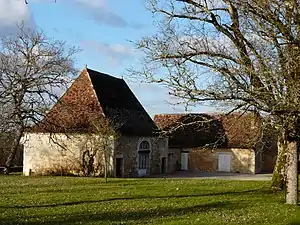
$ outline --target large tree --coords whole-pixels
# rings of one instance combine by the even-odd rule
[[[51,39],[46,37],[43,32],[26,28],[21,24],[17,34],[8,36],[2,38],[0,44],[0,105],[2,109],[7,109],[2,116],[6,123],[6,132],[13,133],[14,138],[10,152],[6,162],[6,173],[8,173],[25,130],[42,119],[45,113],[56,100],[62,89],[64,89],[71,79],[70,75],[75,74],[74,63],[74,55],[77,51],[75,47],[68,48],[65,42]]]
[[[285,181],[287,185],[286,203],[291,204],[297,204],[298,179],[297,174],[297,125],[300,113],[300,70],[299,66],[300,48],[300,0],[147,0],[147,6],[154,14],[154,18],[157,29],[157,33],[152,36],[143,38],[136,46],[145,52],[145,56],[142,61],[143,65],[142,69],[133,71],[135,75],[166,86],[170,89],[170,94],[179,98],[187,104],[197,104],[205,102],[225,104],[233,110],[253,108],[258,111],[271,115],[279,133],[280,148],[282,152],[278,155],[284,155],[283,166],[278,169],[280,178],[275,180],[279,181],[286,177]]]

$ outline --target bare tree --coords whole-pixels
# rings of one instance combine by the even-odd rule
[[[6,173],[9,173],[9,169],[14,158],[21,138],[25,130],[42,119],[46,111],[57,99],[62,90],[67,86],[70,80],[70,75],[75,73],[74,64],[74,55],[78,50],[73,47],[68,49],[65,42],[50,39],[45,36],[42,31],[31,30],[26,28],[20,24],[18,34],[14,36],[7,36],[1,39],[0,52],[0,101],[1,107],[11,109],[5,116],[6,124],[9,124],[10,132],[14,133],[14,140],[8,157],[6,163]]]
[[[286,1],[282,0],[173,0],[147,0],[147,6],[154,14],[158,32],[152,36],[143,38],[136,46],[146,54],[142,61],[144,67],[138,71],[132,70],[132,74],[150,82],[159,83],[166,86],[170,89],[170,94],[180,99],[187,105],[193,105],[205,102],[224,105],[232,111],[242,109],[253,109],[271,115],[276,124],[280,139],[283,153],[278,156],[285,156],[284,170],[277,170],[279,178],[286,176],[287,187],[286,202],[290,204],[297,204],[298,181],[297,172],[297,150],[296,141],[300,110],[300,62],[300,10],[299,1],[293,0]],[[279,182],[284,179],[273,179]],[[282,185],[274,183],[275,186]],[[285,174],[280,173],[285,170]]]
[[[112,124],[110,120],[106,118],[99,118],[99,119],[91,121],[91,133],[89,133],[90,145],[92,146],[84,152],[82,158],[83,162],[88,162],[87,164],[83,163],[85,171],[92,172],[93,168],[92,169],[96,157],[98,156],[100,162],[101,163],[97,165],[103,166],[105,182],[106,182],[109,174],[109,168],[114,164],[110,160],[114,158],[114,139],[118,138],[118,134]]]

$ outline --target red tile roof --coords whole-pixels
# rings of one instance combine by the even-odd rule
[[[133,136],[149,136],[153,134],[157,127],[123,79],[121,79],[89,69],[84,69],[63,96],[59,100],[40,123],[31,129],[32,132],[85,132],[91,128],[91,122],[104,117],[110,121],[113,127],[117,129],[121,134]]]
[[[180,147],[184,148],[195,147],[201,147],[207,145],[212,145],[220,147],[250,148],[254,146],[257,140],[259,133],[259,124],[260,120],[258,116],[253,113],[247,113],[243,114],[237,113],[233,113],[228,115],[222,114],[160,114],[154,116],[154,120],[158,127],[167,132],[170,136],[169,145],[172,147]]]
[[[86,69],[84,69],[76,80],[72,84],[64,94],[59,100],[47,114],[45,118],[36,126],[31,129],[31,131],[36,132],[66,132],[64,131],[73,132],[71,131],[82,132],[89,130],[91,120],[93,120],[103,116],[103,112],[102,108],[97,99],[97,97],[92,85],[89,75]]]

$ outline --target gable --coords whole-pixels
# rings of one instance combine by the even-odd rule
[[[134,136],[152,136],[157,129],[156,125],[130,89],[124,80],[86,68],[81,73],[65,93],[37,126],[33,127],[30,131],[37,132],[84,132],[92,129],[91,122],[103,117],[107,118],[116,131],[123,135]]]
[[[74,80],[72,84],[64,94],[47,114],[45,118],[32,130],[36,131],[59,132],[78,132],[85,131],[89,129],[91,120],[93,120],[103,116],[103,112],[98,100],[86,68],[80,74],[78,78]]]

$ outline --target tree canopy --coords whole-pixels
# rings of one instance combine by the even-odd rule
[[[159,83],[168,87],[171,95],[175,96],[184,101],[187,105],[207,102],[225,104],[232,111],[240,109],[252,109],[269,114],[276,122],[277,129],[283,134],[283,142],[287,143],[296,141],[300,111],[300,25],[300,1],[294,0],[158,0],[147,0],[147,7],[153,13],[157,30],[156,34],[149,37],[145,37],[137,43],[137,47],[145,53],[142,62],[142,69],[132,71],[135,76],[148,81]],[[291,167],[297,154],[295,144],[292,150],[287,146],[287,171],[292,168],[295,173],[295,164]]]
[[[15,133],[10,156],[7,158],[6,166],[8,170],[14,157],[17,148],[25,130],[41,120],[47,111],[57,100],[62,91],[69,83],[71,79],[71,75],[76,73],[74,66],[75,59],[73,54],[77,53],[78,49],[73,47],[68,47],[65,42],[51,39],[46,37],[42,31],[28,29],[20,24],[18,34],[2,37],[0,44],[0,103],[3,113],[0,117],[4,122],[3,128],[6,132]]]

